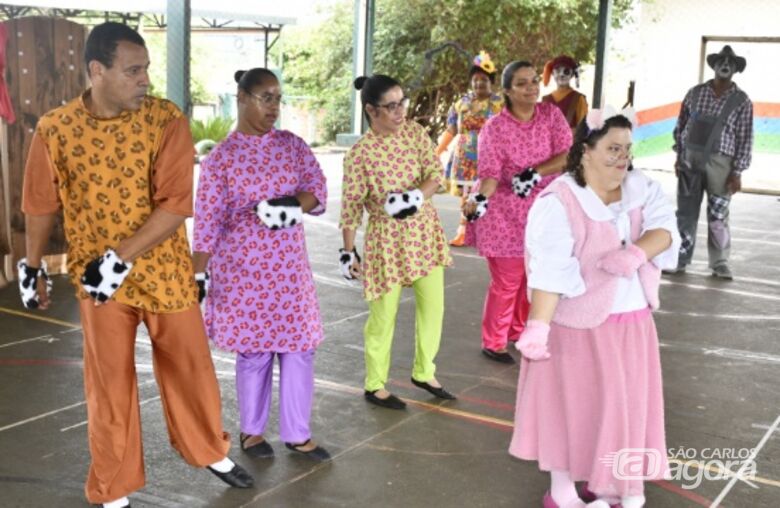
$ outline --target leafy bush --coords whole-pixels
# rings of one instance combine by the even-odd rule
[[[194,144],[198,144],[201,140],[210,140],[217,143],[223,140],[230,133],[234,120],[229,118],[214,117],[205,121],[197,120],[192,120],[190,124]]]

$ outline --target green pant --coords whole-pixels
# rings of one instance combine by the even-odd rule
[[[414,281],[412,286],[415,293],[415,356],[412,376],[416,381],[427,382],[434,378],[435,372],[434,359],[440,346],[444,309],[444,267],[436,267],[426,276]],[[366,375],[364,388],[368,391],[375,391],[383,388],[388,379],[392,344],[397,313],[402,290],[402,286],[396,286],[376,300],[369,301],[369,316],[364,329],[365,346]]]

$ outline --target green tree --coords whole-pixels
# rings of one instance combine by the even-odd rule
[[[285,94],[310,97],[308,107],[326,110],[322,128],[327,140],[334,140],[337,133],[349,131],[350,125],[350,89],[352,77],[352,48],[353,6],[352,1],[343,1],[333,6],[328,19],[315,29],[299,27],[294,27],[283,32],[284,40],[283,62]]]
[[[470,61],[454,51],[442,52],[435,57],[430,73],[419,79],[425,52],[449,41],[454,41],[472,55],[483,49],[490,53],[499,69],[509,61],[522,59],[534,62],[540,70],[546,60],[560,53],[569,54],[586,63],[594,61],[598,15],[598,0],[377,0],[374,43],[374,71],[391,75],[404,84],[420,81],[416,89],[410,90],[412,102],[410,115],[428,127],[432,134],[442,130],[447,109],[454,99],[468,88],[468,71]],[[289,32],[291,42],[285,44],[284,66],[286,83],[297,93],[313,96],[312,106],[326,109],[326,134],[329,139],[349,128],[349,98],[351,83],[353,1],[347,0],[335,5],[330,16],[318,28]],[[619,26],[626,21],[633,0],[614,0],[612,26]]]
[[[167,44],[165,32],[151,32],[144,35],[150,56],[151,63],[149,72],[150,76],[152,94],[161,97],[166,97],[167,73]],[[204,78],[210,72],[208,51],[203,45],[204,43],[193,38],[191,49],[190,90],[192,104],[200,104],[216,100],[215,95],[208,90],[204,84]]]

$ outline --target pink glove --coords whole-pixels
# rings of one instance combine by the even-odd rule
[[[629,278],[636,272],[641,265],[647,262],[647,257],[644,251],[632,243],[624,248],[617,249],[608,253],[598,260],[597,267],[613,275]]]
[[[516,349],[521,352],[523,356],[530,360],[545,360],[550,358],[550,353],[548,352],[547,345],[550,328],[549,324],[539,320],[531,320],[526,323],[526,326],[519,339],[515,344]]]

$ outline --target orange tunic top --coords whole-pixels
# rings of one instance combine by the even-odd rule
[[[139,111],[126,111],[114,118],[102,119],[91,115],[83,103],[88,92],[41,117],[34,134],[25,170],[22,203],[23,212],[30,215],[55,214],[62,206],[68,250],[67,269],[80,297],[87,298],[79,280],[87,263],[135,233],[158,207],[177,215],[192,216],[193,169],[194,151],[187,119],[171,101],[146,96]],[[173,235],[134,261],[134,267],[113,297],[118,302],[154,312],[174,312],[186,309],[197,302],[197,287],[194,281],[191,256],[184,224]]]

